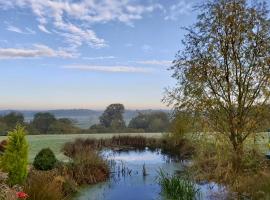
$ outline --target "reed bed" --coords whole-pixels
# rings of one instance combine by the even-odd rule
[[[78,138],[73,142],[69,142],[64,145],[62,151],[66,156],[73,157],[79,152],[84,151],[88,149],[97,150],[97,151],[106,148],[117,150],[124,150],[128,149],[143,150],[147,147],[151,150],[155,150],[160,149],[163,153],[168,154],[173,157],[176,156],[184,159],[192,155],[194,151],[194,147],[190,143],[188,140],[182,139],[175,140],[170,138],[169,136],[165,136],[161,138],[149,138],[141,136],[115,136],[111,138],[101,139],[82,139]]]
[[[104,181],[109,177],[110,171],[109,166],[106,160],[103,159],[95,150],[87,148],[85,148],[73,155],[72,160],[71,162],[66,165],[66,169],[67,173],[74,181],[80,185],[85,184],[93,184]]]

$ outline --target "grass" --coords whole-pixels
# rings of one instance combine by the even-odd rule
[[[160,185],[161,185],[162,192],[166,199],[173,200],[193,200],[197,197],[195,196],[199,196],[199,191],[196,187],[195,184],[186,178],[182,178],[178,176],[174,175],[171,176],[166,174],[162,171],[160,171],[158,180]]]
[[[114,134],[108,133],[106,134],[81,134],[53,135],[28,135],[27,138],[30,147],[29,158],[29,162],[32,163],[36,154],[42,149],[45,148],[50,148],[55,154],[58,160],[64,160],[67,158],[60,152],[63,145],[67,142],[73,141],[77,138],[90,138],[97,139],[106,138],[110,138],[113,136],[120,135],[116,133]],[[148,137],[160,137],[163,135],[160,133],[121,133],[121,135],[140,135]],[[6,136],[0,136],[0,141],[6,139]]]

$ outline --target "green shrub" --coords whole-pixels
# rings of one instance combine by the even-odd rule
[[[21,184],[24,182],[27,176],[28,151],[28,143],[27,143],[25,135],[26,135],[24,127],[17,125],[16,128],[8,133],[8,140],[5,151],[0,161],[0,165],[3,170],[9,174],[9,177],[8,182],[10,185]]]
[[[42,149],[36,156],[33,164],[36,169],[40,170],[44,170],[44,171],[53,169],[54,168],[57,161],[57,160],[52,150],[48,148],[44,148],[46,149]]]

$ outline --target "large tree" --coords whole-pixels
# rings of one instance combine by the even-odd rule
[[[43,113],[41,112],[34,114],[34,118],[32,122],[33,127],[39,131],[39,133],[43,134],[47,134],[49,132],[50,128],[56,121],[56,119],[53,114],[46,112]]]
[[[269,15],[266,3],[258,3],[244,0],[210,0],[199,7],[200,14],[198,15],[197,22],[192,26],[186,29],[187,33],[184,38],[183,43],[185,48],[178,53],[171,69],[173,72],[173,76],[177,81],[177,86],[173,89],[168,89],[165,101],[173,104],[176,109],[180,110],[199,111],[207,122],[212,131],[224,135],[232,145],[234,152],[234,165],[239,166],[243,150],[243,146],[244,142],[249,135],[256,132],[262,121],[264,108],[269,103],[270,85],[270,26]]]
[[[100,120],[100,124],[105,127],[108,128],[113,128],[117,129],[126,127],[125,126],[125,123],[123,119],[123,114],[125,110],[124,105],[120,104],[110,104],[103,113],[101,117],[99,118]]]

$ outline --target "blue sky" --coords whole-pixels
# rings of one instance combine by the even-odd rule
[[[104,109],[108,104],[117,102],[122,103],[128,108],[134,109],[157,108],[167,108],[161,101],[165,87],[175,84],[167,69],[180,47],[185,32],[180,27],[191,25],[197,19],[192,7],[200,0],[85,0],[76,1],[72,0],[0,0],[0,72],[1,76],[0,83],[1,98],[0,103],[0,109],[45,109],[68,108],[81,108]]]

